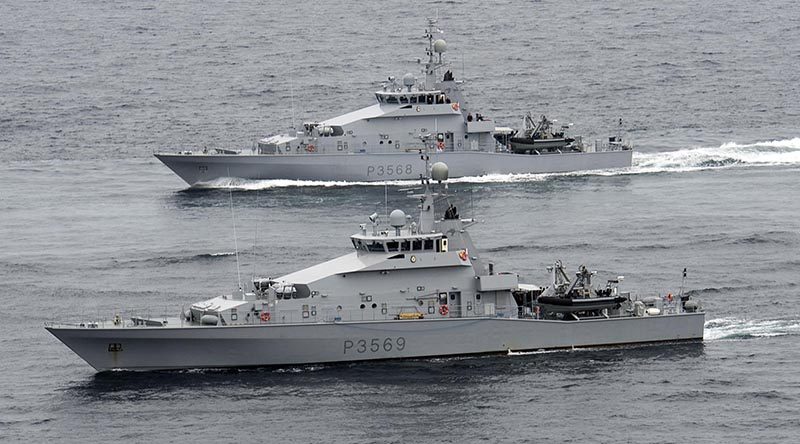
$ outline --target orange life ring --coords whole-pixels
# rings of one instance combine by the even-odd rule
[[[270,321],[271,317],[269,312],[261,312],[260,317],[261,321],[266,322]]]
[[[459,258],[463,261],[466,261],[468,257],[467,252],[466,250],[460,250],[458,254]]]
[[[313,144],[309,144],[308,146],[307,144],[306,150],[309,152],[315,152],[316,150],[315,146]]]
[[[459,111],[460,107],[460,106],[458,102],[456,102],[451,105],[453,110],[455,111]]]
[[[447,316],[449,312],[449,308],[448,305],[441,305],[439,309],[440,314],[443,316]]]

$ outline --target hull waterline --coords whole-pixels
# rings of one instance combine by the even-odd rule
[[[566,321],[525,319],[463,318],[440,320],[343,322],[260,326],[192,327],[77,328],[48,326],[49,331],[98,371],[119,369],[132,370],[250,367],[466,355],[549,349],[692,340],[703,340],[704,313],[690,314]]]
[[[220,178],[238,178],[252,180],[265,180],[274,179],[363,182],[404,180],[415,180],[425,173],[417,153],[375,154],[338,154],[278,155],[173,154],[157,153],[156,157],[191,186],[201,186]],[[557,173],[630,167],[632,162],[632,150],[532,155],[505,153],[467,152],[448,152],[431,154],[431,160],[444,162],[450,167],[450,177],[468,177],[495,174],[528,174]]]

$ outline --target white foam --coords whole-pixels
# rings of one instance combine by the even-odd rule
[[[728,142],[716,147],[696,147],[673,151],[653,153],[633,152],[633,164],[630,168],[542,174],[492,174],[451,179],[449,183],[498,183],[541,182],[553,177],[590,176],[613,176],[647,174],[670,172],[676,173],[747,166],[767,166],[800,165],[800,136],[792,139],[764,141],[748,144]],[[409,187],[419,185],[419,180],[410,180],[367,182],[289,180],[280,179],[268,180],[250,180],[231,178],[221,178],[199,186],[199,188],[246,190],[260,190],[290,187],[317,187],[386,186]]]
[[[800,320],[796,319],[759,319],[751,320],[736,318],[720,318],[707,321],[705,325],[704,334],[704,340],[744,339],[750,337],[773,337],[800,334]]]
[[[674,151],[654,153],[642,153],[634,152],[633,166],[631,170],[641,173],[664,172],[678,172],[725,168],[748,165],[759,165],[763,166],[800,164],[800,138],[766,141],[749,144],[740,144],[733,142],[724,143],[718,147],[698,147]]]

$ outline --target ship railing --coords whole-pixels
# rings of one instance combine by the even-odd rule
[[[516,307],[499,306],[477,302],[473,304],[448,304],[446,314],[442,314],[440,305],[430,305],[420,306],[415,304],[384,306],[376,304],[375,308],[365,304],[365,308],[344,309],[324,307],[313,310],[279,310],[270,313],[269,320],[265,321],[258,317],[253,317],[249,323],[256,324],[290,324],[377,321],[402,319],[401,313],[410,314],[404,319],[413,319],[414,313],[419,313],[421,319],[432,319],[470,317],[510,317]]]
[[[178,308],[164,306],[162,307],[151,307],[136,309],[122,309],[116,310],[98,309],[91,311],[82,310],[82,314],[71,316],[71,320],[47,320],[44,326],[56,328],[64,327],[83,328],[111,328],[115,327],[122,328],[127,328],[139,326],[144,327],[167,326],[181,325],[183,319]]]
[[[594,145],[594,152],[617,151],[623,151],[630,150],[634,147],[631,142],[617,138],[617,140],[611,141],[603,141],[596,138]]]

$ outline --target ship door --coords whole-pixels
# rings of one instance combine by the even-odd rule
[[[449,304],[450,308],[451,316],[456,317],[461,317],[462,315],[461,292],[449,292]]]
[[[446,132],[444,138],[446,139],[444,140],[445,146],[445,151],[454,151],[454,137],[452,132]]]

